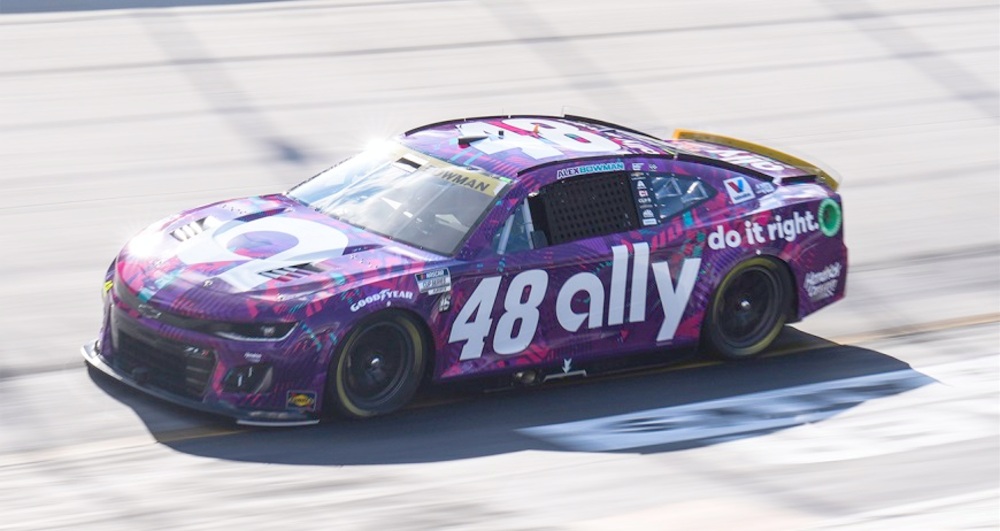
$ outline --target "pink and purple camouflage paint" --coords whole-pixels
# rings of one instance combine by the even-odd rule
[[[419,127],[323,172],[286,193],[226,201],[187,211],[150,226],[128,242],[109,268],[105,279],[104,320],[98,339],[82,349],[87,362],[122,382],[174,403],[235,418],[242,424],[295,425],[317,422],[325,412],[363,418],[403,408],[421,384],[488,376],[537,381],[595,371],[604,362],[644,353],[666,363],[692,347],[728,359],[752,357],[767,349],[786,322],[794,322],[844,297],[847,262],[837,181],[822,169],[776,150],[722,136],[679,130],[673,139],[659,139],[624,127],[580,117],[512,116],[457,120]]]

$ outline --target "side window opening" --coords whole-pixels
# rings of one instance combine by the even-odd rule
[[[526,201],[522,201],[503,224],[494,236],[492,248],[500,255],[509,254],[544,246],[544,245],[534,245],[532,233],[537,232],[534,228],[530,210]]]
[[[647,175],[644,179],[648,182],[653,194],[654,204],[658,217],[661,221],[679,214],[708,199],[712,196],[710,189],[701,181],[695,178],[670,174],[662,174],[660,175]]]
[[[599,236],[657,226],[667,219],[680,214],[712,197],[715,192],[697,178],[670,174],[633,173],[615,172],[573,178],[549,184],[520,203],[494,235],[492,247],[497,254],[504,255]]]

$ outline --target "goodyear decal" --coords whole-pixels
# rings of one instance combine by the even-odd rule
[[[371,304],[393,299],[413,300],[414,294],[409,291],[405,291],[384,289],[378,292],[359,300],[350,306],[351,312],[355,312]]]

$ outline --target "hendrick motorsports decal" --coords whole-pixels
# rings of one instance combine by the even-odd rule
[[[840,261],[830,265],[818,272],[811,272],[806,274],[803,286],[809,297],[813,301],[825,299],[833,296],[836,290],[843,269]]]

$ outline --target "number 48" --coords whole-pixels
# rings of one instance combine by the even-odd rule
[[[527,270],[512,278],[504,300],[504,312],[498,321],[493,339],[493,351],[502,355],[518,354],[529,346],[536,333],[540,316],[538,308],[544,298],[548,282],[548,274],[542,270]],[[459,360],[476,359],[482,357],[486,339],[493,324],[492,310],[499,292],[501,276],[484,278],[463,306],[454,323],[449,338],[449,343],[465,341]]]

